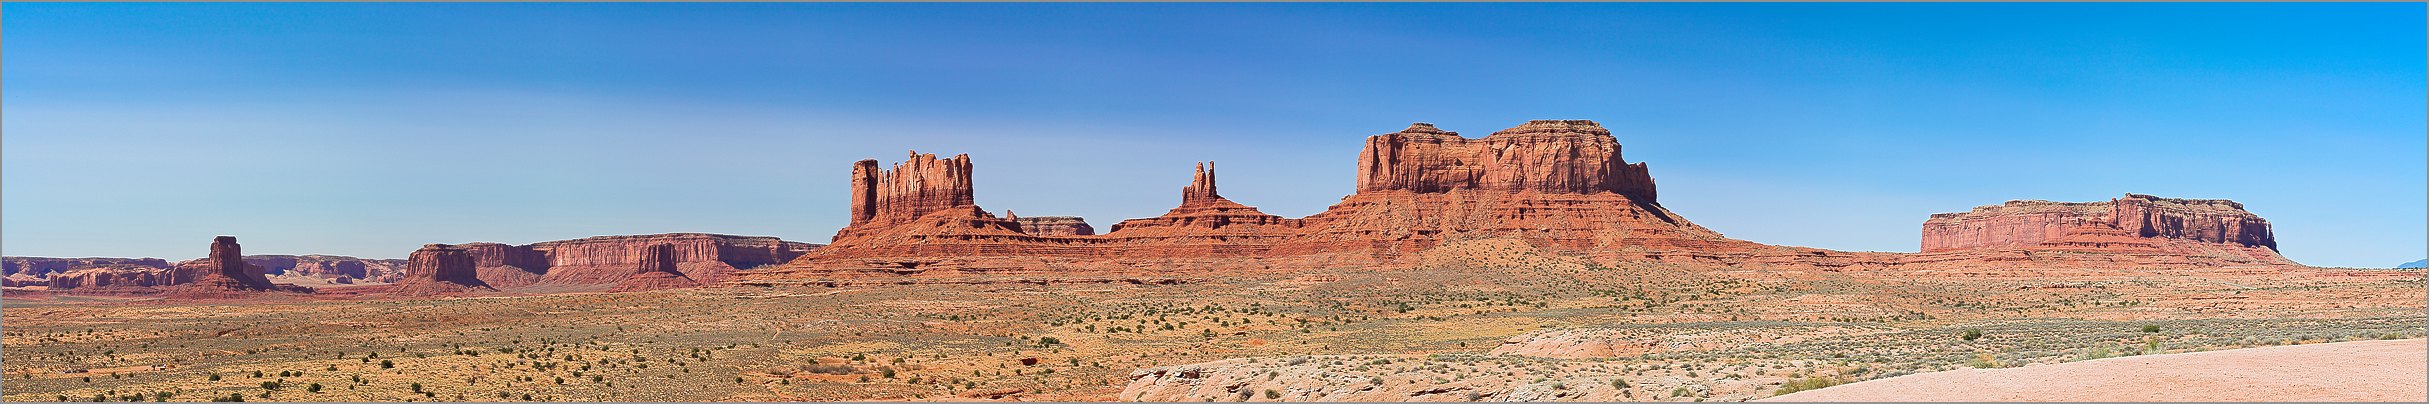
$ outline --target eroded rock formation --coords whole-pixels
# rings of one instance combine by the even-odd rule
[[[1095,229],[1081,217],[1067,216],[1047,216],[1025,217],[1014,216],[1007,211],[1007,216],[1019,224],[1020,230],[1025,233],[1044,236],[1083,236],[1096,234]]]
[[[180,264],[172,270],[177,279],[167,293],[173,297],[186,298],[229,298],[253,296],[263,292],[293,292],[310,293],[312,289],[294,286],[273,284],[267,278],[263,267],[245,262],[239,245],[233,236],[219,236],[214,239],[208,256],[203,259]]]
[[[2243,209],[2241,204],[2225,200],[2180,199],[2133,194],[2107,201],[2078,203],[2022,200],[1975,208],[1968,212],[1934,214],[1922,225],[1921,254],[1911,260],[1920,262],[1941,261],[1949,257],[1999,258],[2003,260],[2028,259],[2037,252],[2047,260],[2081,256],[2055,253],[2101,253],[2094,258],[2131,266],[2231,265],[2276,265],[2292,264],[2274,251],[2277,245],[2267,221]]]
[[[893,171],[876,170],[874,160],[855,163],[853,221],[829,246],[775,270],[744,272],[743,284],[857,277],[862,274],[910,275],[1126,275],[1214,270],[1251,271],[1317,265],[1400,265],[1407,254],[1453,239],[1514,238],[1565,251],[1590,251],[1616,258],[1716,260],[1763,253],[1786,257],[1806,252],[1727,239],[1660,208],[1643,164],[1626,164],[1612,135],[1590,121],[1535,121],[1480,139],[1467,139],[1425,124],[1370,138],[1360,158],[1359,192],[1321,214],[1302,219],[1282,218],[1227,199],[1219,192],[1213,165],[1201,163],[1181,193],[1180,205],[1158,217],[1124,220],[1102,235],[1041,233],[968,204],[931,210],[914,219],[885,219],[888,198],[915,167],[951,167],[931,177],[967,178],[970,167],[963,156],[950,159],[958,164],[931,163],[919,153]],[[951,203],[964,203],[969,189],[955,182]]]
[[[438,296],[497,291],[477,277],[476,259],[472,252],[464,248],[443,244],[427,244],[409,255],[406,278],[395,285],[392,294],[407,296]]]
[[[972,171],[969,156],[961,155],[940,159],[932,154],[923,154],[912,151],[906,161],[897,164],[890,170],[879,169],[877,160],[863,160],[855,163],[852,173],[852,204],[849,225],[839,232],[835,238],[841,239],[863,232],[907,223],[934,212],[961,207],[974,206],[971,177]]]
[[[1527,192],[1586,194],[1605,192],[1617,193],[1645,203],[1656,202],[1653,182],[1644,163],[1629,164],[1621,160],[1620,147],[1610,132],[1594,122],[1585,120],[1537,120],[1478,139],[1469,139],[1426,123],[1416,123],[1399,132],[1370,137],[1360,155],[1357,176],[1358,193],[1401,190],[1428,193],[1465,189],[1510,193]]]

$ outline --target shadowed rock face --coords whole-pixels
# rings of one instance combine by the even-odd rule
[[[688,277],[678,270],[673,246],[668,244],[654,244],[644,248],[640,259],[634,266],[633,272],[610,289],[611,292],[629,292],[692,287],[700,283]]]
[[[428,244],[409,255],[406,278],[397,284],[391,293],[408,296],[428,296],[458,294],[496,290],[479,279],[476,267],[476,258],[468,249],[442,244]]]

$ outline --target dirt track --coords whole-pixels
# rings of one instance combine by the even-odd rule
[[[1954,370],[1875,380],[1773,397],[1757,401],[2397,401],[2420,402],[2429,396],[2429,340],[2407,339],[2271,347],[2179,354],[2124,357],[2020,368]]]

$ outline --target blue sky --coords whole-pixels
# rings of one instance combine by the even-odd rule
[[[2383,267],[2422,258],[2429,228],[2429,111],[2422,4],[12,4],[5,5],[6,74],[0,80],[0,248],[6,255],[201,257],[211,235],[239,235],[252,254],[313,253],[396,258],[424,243],[487,241],[522,243],[610,234],[717,232],[824,242],[845,220],[848,165],[866,157],[896,163],[906,151],[973,154],[979,204],[1026,215],[1081,215],[1100,227],[1172,208],[1195,160],[1219,161],[1226,196],[1283,216],[1313,215],[1352,191],[1355,155],[1363,138],[1424,120],[1475,138],[1532,119],[1595,119],[1616,132],[1628,161],[1649,162],[1667,208],[1741,240],[1848,250],[1913,251],[1925,216],[2016,199],[2099,201],[2130,193],[2237,200],[2274,223],[2283,254],[2308,264]]]

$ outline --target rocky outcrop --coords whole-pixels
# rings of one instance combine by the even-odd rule
[[[1197,164],[1191,184],[1181,189],[1181,204],[1159,217],[1124,220],[1114,225],[1108,236],[1117,235],[1124,238],[1167,236],[1194,236],[1211,235],[1208,231],[1232,229],[1236,236],[1252,237],[1257,234],[1286,235],[1301,224],[1297,221],[1263,213],[1252,207],[1234,202],[1219,195],[1212,162]],[[1276,229],[1250,229],[1250,227],[1280,227]]]
[[[427,244],[409,256],[406,277],[391,289],[391,294],[405,296],[433,296],[456,295],[479,292],[493,292],[497,290],[478,278],[475,256],[468,249],[443,244]]]
[[[267,278],[263,267],[246,263],[241,252],[241,247],[233,236],[217,236],[211,246],[209,255],[204,259],[182,263],[175,270],[178,284],[166,291],[171,297],[186,298],[226,298],[249,297],[265,292],[291,292],[310,293],[312,289],[294,286],[273,284]]]
[[[12,275],[23,274],[39,278],[51,274],[91,268],[132,266],[162,269],[170,267],[170,263],[165,260],[157,258],[102,258],[96,257],[78,258],[14,257],[0,257],[0,268],[5,270],[0,275]]]
[[[1021,231],[1028,234],[1044,236],[1083,236],[1096,234],[1095,229],[1081,217],[1067,216],[1050,216],[1020,217],[1007,212],[1007,216],[1017,223]]]
[[[669,244],[652,244],[642,249],[643,253],[629,276],[615,284],[609,292],[631,292],[694,287],[700,284],[677,269],[677,261],[674,247]]]
[[[937,211],[974,205],[971,164],[967,154],[941,159],[932,154],[923,154],[912,151],[906,161],[896,164],[891,170],[879,169],[877,160],[861,160],[853,166],[851,186],[852,203],[849,224],[834,237],[839,240],[869,231],[907,223]]]

